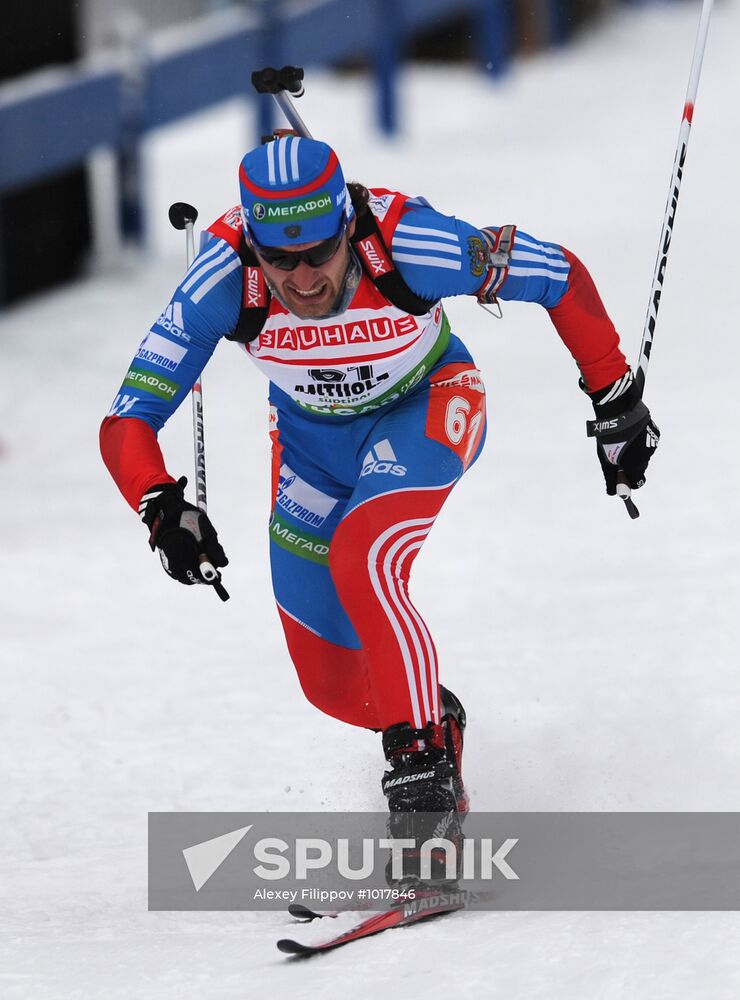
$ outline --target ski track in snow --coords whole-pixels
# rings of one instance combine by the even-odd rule
[[[4,576],[2,600],[2,853],[0,857],[0,995],[9,1000],[229,1000],[249,996],[322,997],[348,987],[357,998],[403,993],[561,999],[736,997],[740,989],[736,913],[472,913],[382,935],[301,966],[278,955],[273,941],[293,933],[291,919],[278,913],[148,913],[146,909],[146,823],[148,810],[381,810],[379,739],[321,716],[304,701],[285,651],[270,591],[266,533],[269,493],[266,385],[231,344],[219,348],[204,377],[210,510],[230,558],[227,606],[205,591],[177,587],[161,572],[135,516],[124,507],[97,455],[97,429],[136,346],[181,274],[184,249],[167,222],[167,205],[182,198],[197,204],[204,225],[237,200],[236,166],[252,132],[251,111],[234,102],[158,134],[146,147],[152,244],[146,257],[5,313],[0,326],[4,382],[0,411]],[[465,773],[476,808],[495,810],[735,810],[740,753],[737,607],[740,594],[737,437],[738,293],[730,251],[735,239],[739,5],[718,3],[710,33],[646,395],[664,435],[634,522],[603,492],[598,464],[583,429],[588,410],[571,360],[538,307],[510,304],[499,324],[468,300],[448,303],[453,328],[465,338],[487,380],[490,428],[485,454],[455,493],[420,556],[412,592],[436,639],[445,680],[470,709]],[[402,111],[408,129],[394,142],[371,131],[372,96],[365,82],[311,72],[301,110],[313,131],[334,143],[351,178],[425,195],[439,208],[483,224],[506,222],[574,249],[591,270],[632,360],[637,356],[699,9],[694,3],[621,12],[562,53],[521,61],[499,87],[465,70],[417,69],[403,74]],[[160,436],[171,471],[191,470],[190,415],[186,404]]]

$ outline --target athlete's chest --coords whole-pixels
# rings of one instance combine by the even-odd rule
[[[350,364],[394,355],[411,347],[432,327],[439,324],[440,306],[421,316],[412,315],[393,305],[384,297],[367,277],[363,276],[348,309],[339,315],[319,320],[301,318],[287,311],[274,300],[261,334],[246,347],[255,361],[275,361],[290,364]]]

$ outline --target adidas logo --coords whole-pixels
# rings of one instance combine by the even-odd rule
[[[183,311],[182,302],[174,302],[169,304],[157,320],[157,325],[169,332],[174,336],[189,343],[192,338],[184,332]]]
[[[397,463],[397,458],[389,441],[386,439],[375,444],[365,456],[360,475],[364,476],[374,473],[390,474],[397,476],[405,476],[408,468]]]

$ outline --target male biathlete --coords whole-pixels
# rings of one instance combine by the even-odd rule
[[[208,230],[209,239],[140,346],[100,431],[102,456],[123,496],[142,519],[169,575],[184,584],[203,583],[201,561],[223,568],[228,561],[209,518],[184,498],[185,479],[168,473],[156,435],[187,395],[220,340],[233,340],[268,377],[273,468],[270,549],[274,592],[289,651],[305,695],[318,709],[352,725],[380,731],[388,764],[382,783],[392,813],[426,811],[458,817],[468,809],[460,762],[465,715],[458,698],[439,684],[437,656],[431,634],[407,593],[412,564],[451,490],[481,453],[486,427],[484,383],[465,345],[451,332],[441,299],[468,294],[487,304],[499,299],[532,302],[543,306],[580,369],[580,386],[591,398],[598,422],[597,451],[609,494],[615,495],[618,477],[634,490],[641,487],[659,436],[619,346],[619,338],[586,268],[570,250],[506,226],[482,228],[435,210],[422,198],[346,182],[335,152],[323,142],[286,134],[247,153],[239,168],[241,204],[225,213]]]

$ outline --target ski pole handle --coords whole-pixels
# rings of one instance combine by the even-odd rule
[[[625,473],[617,466],[616,473],[615,494],[622,500],[631,519],[637,519],[640,515],[639,510],[631,499],[632,489]],[[586,436],[597,438],[600,430],[604,430],[604,422],[608,425],[607,429],[613,432],[628,427],[634,422],[628,412],[606,421],[590,420],[586,421]],[[598,449],[604,445],[597,444],[597,452],[601,462],[601,453]],[[645,413],[649,413],[644,404],[640,404]]]
[[[253,72],[251,76],[251,81],[257,93],[270,94],[280,108],[294,131],[300,136],[307,138],[312,138],[311,134],[291,100],[290,94],[297,98],[303,95],[304,91],[303,82],[304,72],[301,67],[286,66],[279,70],[269,67]]]
[[[626,478],[622,472],[618,473],[616,488],[616,495],[623,500],[626,509],[631,519],[636,519],[640,516],[640,512],[634,503],[631,498],[631,488],[628,484]]]
[[[201,555],[199,562],[200,573],[207,584],[212,585],[217,594],[222,601],[227,601],[230,596],[221,582],[221,575],[213,566],[205,555]]]
[[[208,584],[213,583],[218,577],[218,573],[205,555],[201,555],[199,559],[199,566],[201,575]]]

